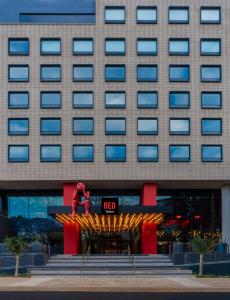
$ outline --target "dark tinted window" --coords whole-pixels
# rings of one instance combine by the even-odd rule
[[[158,132],[158,120],[155,118],[138,118],[138,124],[137,122],[138,130],[138,134],[147,135],[156,135]]]
[[[9,145],[8,148],[8,161],[11,162],[28,162],[29,160],[29,146],[27,145]]]
[[[157,23],[157,9],[156,7],[148,6],[140,6],[138,7],[137,8],[137,23],[141,23],[146,24],[144,23],[150,24],[148,23],[152,24]]]
[[[209,119],[205,118],[201,120],[201,124],[202,134],[205,135],[221,135],[222,133],[222,120],[220,119]]]
[[[73,68],[73,80],[76,81],[93,81],[93,77],[94,73],[93,66],[91,65],[74,65]]]
[[[61,146],[59,145],[41,145],[40,150],[40,158],[41,162],[60,162],[61,160]]]
[[[109,23],[113,24],[120,23],[125,23],[125,7],[115,6],[108,6],[106,7],[105,8],[105,23]]]
[[[201,95],[201,104],[202,108],[221,108],[222,104],[222,96],[221,92],[202,92]]]
[[[217,24],[221,23],[221,9],[220,7],[216,7],[212,6],[214,7],[201,7],[201,13],[200,11],[201,17],[201,23],[204,24]]]
[[[94,159],[94,146],[92,145],[73,145],[73,161],[78,162],[92,162]]]
[[[137,40],[137,54],[140,55],[157,55],[157,39],[141,38]]]
[[[190,133],[190,120],[188,119],[184,119],[180,118],[176,119],[177,118],[171,118],[170,121],[170,134],[175,135],[189,135]]]
[[[10,65],[8,71],[8,77],[9,81],[22,82],[30,81],[29,80],[29,67],[26,65]]]
[[[201,39],[201,50],[200,50],[202,55],[220,55],[221,53],[221,40],[219,39]]]
[[[126,146],[124,145],[106,145],[105,148],[105,160],[109,162],[122,162],[126,161]]]
[[[115,135],[124,135],[126,132],[126,122],[125,118],[106,118],[105,123],[105,128],[106,134]]]
[[[73,121],[73,134],[82,135],[92,135],[94,132],[94,123],[93,118],[74,118]]]
[[[185,65],[171,65],[169,68],[169,79],[170,81],[181,82],[186,82],[190,80],[190,75],[189,66]]]
[[[9,50],[9,54],[12,55],[29,55],[29,40],[26,38],[11,38],[13,39],[9,39],[8,44]]]
[[[222,160],[222,146],[220,145],[202,145],[202,150],[201,148],[202,156],[202,161],[205,162],[221,162]]]
[[[158,146],[156,145],[138,145],[137,150],[137,158],[139,162],[153,162],[158,161]]]
[[[188,7],[184,7],[180,6],[182,7],[169,7],[169,23],[172,24],[185,24],[189,23],[189,9]]]
[[[77,39],[77,38],[73,40],[73,53],[76,55],[92,55],[94,51],[93,39],[89,38],[81,38]]]
[[[9,92],[8,95],[8,107],[11,108],[20,108],[24,109],[29,108],[29,93],[27,92]]]
[[[61,119],[59,118],[41,118],[41,134],[44,135],[60,135],[61,133]]]
[[[8,134],[11,135],[28,135],[29,133],[29,119],[17,119],[13,118],[15,119],[8,119]]]
[[[105,95],[105,104],[106,108],[124,108],[126,104],[126,97],[125,92],[119,92],[113,91],[115,92],[106,92]]]
[[[148,91],[141,91],[137,93],[137,104],[138,108],[157,108],[158,106],[158,93],[153,91],[154,92]]]
[[[74,92],[73,95],[73,107],[76,108],[93,108],[93,92]]]
[[[190,161],[190,146],[188,145],[170,145],[169,149],[170,161],[175,162],[185,162]]]
[[[46,38],[45,39],[41,39],[41,54],[46,55],[60,55],[61,53],[61,40],[58,38],[49,38],[51,39]]]
[[[109,38],[105,40],[105,53],[108,55],[124,55],[126,50],[125,39],[118,39],[112,38],[114,39]]]
[[[125,65],[106,65],[105,68],[105,80],[108,81],[116,81],[120,82],[125,81],[126,77],[126,70]]]
[[[169,42],[169,54],[172,55],[189,55],[189,39],[170,39]]]
[[[174,108],[189,108],[190,104],[190,96],[189,92],[170,92],[169,95],[169,107],[173,109]]]
[[[61,66],[59,65],[42,65],[41,68],[41,81],[59,81],[61,80]]]
[[[221,80],[221,66],[205,65],[206,66],[201,66],[201,81],[208,82],[220,82]]]
[[[158,80],[158,69],[156,65],[138,65],[137,68],[137,79],[138,81],[149,82],[153,82]]]
[[[61,92],[41,92],[41,108],[60,108],[61,106]]]

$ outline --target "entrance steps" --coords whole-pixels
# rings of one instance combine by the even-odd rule
[[[58,255],[54,256],[51,256],[46,265],[37,267],[30,268],[30,272],[32,276],[158,276],[192,276],[192,271],[179,268],[174,265],[169,257],[165,255],[135,255],[131,256],[125,255],[90,255],[86,256],[80,255],[75,256],[69,255]]]

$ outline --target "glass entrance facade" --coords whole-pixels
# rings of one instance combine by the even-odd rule
[[[209,234],[214,234],[221,231],[221,197],[220,190],[178,190],[158,190],[157,202],[157,206],[168,207],[172,207],[172,212],[164,217],[164,222],[157,226],[157,244],[159,253],[168,253],[173,242],[177,240],[187,243],[191,238],[194,231],[200,231]],[[49,191],[45,193],[37,192],[13,192],[1,193],[1,210],[7,214],[10,220],[12,233],[22,235],[27,239],[31,241],[38,235],[42,238],[44,242],[49,244],[53,253],[63,253],[63,225],[59,223],[47,213],[47,208],[51,206],[64,206],[63,200],[62,191]],[[87,252],[98,254],[126,254],[130,252],[141,253],[141,232],[136,232],[134,236],[131,232],[105,232],[88,235],[82,230],[81,235],[80,249],[82,254]],[[91,207],[101,207],[102,199],[114,198],[118,199],[119,207],[133,206],[133,207],[141,205],[141,190],[91,190]],[[90,250],[87,248],[90,244]]]

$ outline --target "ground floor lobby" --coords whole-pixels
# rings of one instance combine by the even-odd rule
[[[107,227],[101,230],[86,230],[87,224],[82,227],[78,220],[61,221],[57,218],[58,214],[63,216],[71,214],[71,202],[75,183],[62,183],[60,189],[16,189],[6,189],[1,191],[1,211],[9,222],[8,233],[20,234],[30,241],[41,239],[52,248],[53,253],[64,253],[75,254],[79,253],[112,254],[125,254],[132,252],[137,254],[146,253],[169,253],[172,249],[174,242],[179,241],[187,245],[195,232],[203,232],[214,238],[221,238],[230,245],[230,223],[229,219],[230,209],[230,189],[228,185],[213,189],[209,188],[189,188],[184,181],[184,188],[169,189],[153,183],[144,183],[140,185],[133,184],[121,189],[103,188],[103,183],[96,188],[87,183],[87,188],[90,192],[90,210],[93,217],[98,216],[101,222],[106,219]],[[108,217],[101,209],[104,199],[114,201],[118,204],[118,211]],[[158,222],[152,219],[145,219],[146,214],[154,215],[162,214],[162,219]],[[134,228],[119,229],[119,224],[128,225],[137,222],[138,226]],[[84,208],[79,206],[77,215],[84,215]],[[117,230],[111,230],[115,222]],[[4,236],[5,232],[0,232],[0,239]],[[84,222],[90,223],[90,219]],[[82,195],[80,201],[84,200]]]

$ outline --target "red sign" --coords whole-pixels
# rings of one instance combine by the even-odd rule
[[[103,198],[102,200],[102,204],[101,211],[102,209],[102,214],[107,215],[118,215],[119,213],[119,207],[118,198]]]

